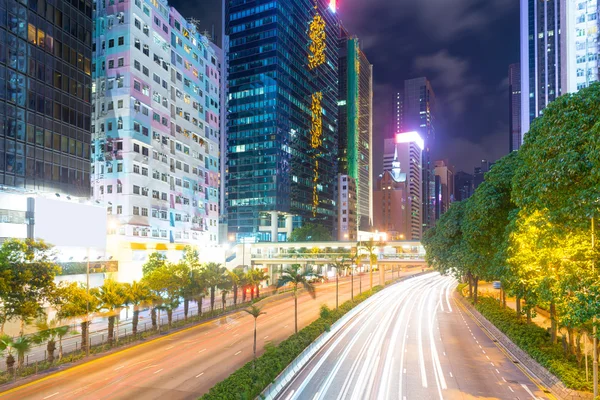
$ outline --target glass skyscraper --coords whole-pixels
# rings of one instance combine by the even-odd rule
[[[246,2],[231,0],[227,2],[226,31],[229,38],[228,168],[227,180],[228,230],[238,238],[249,237],[262,241],[284,241],[293,228],[307,221],[313,221],[332,229],[335,212],[334,187],[337,170],[338,122],[338,19],[327,0],[261,0]]]
[[[61,0],[0,0],[0,185],[39,191],[51,191],[85,197],[89,196],[90,180],[90,105],[92,42],[92,3],[88,0],[65,1]]]

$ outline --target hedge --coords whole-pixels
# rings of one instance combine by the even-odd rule
[[[535,324],[528,324],[523,319],[518,317],[515,311],[510,308],[502,308],[497,300],[487,297],[480,297],[476,309],[502,332],[513,342],[549,371],[556,376],[569,388],[577,390],[592,391],[592,383],[585,380],[585,366],[579,366],[575,357],[571,355],[567,356],[561,344],[552,344],[549,332],[545,329]]]
[[[214,386],[208,393],[202,396],[200,400],[214,400],[231,399],[248,400],[256,398],[299,354],[323,333],[329,330],[331,325],[358,304],[382,289],[382,286],[376,286],[372,289],[354,297],[354,302],[348,301],[340,305],[339,310],[330,310],[325,306],[321,307],[320,318],[287,339],[281,342],[278,346],[270,345],[265,346],[265,353],[256,359],[254,369],[252,360],[250,361],[227,378]]]

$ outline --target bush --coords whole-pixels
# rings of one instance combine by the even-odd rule
[[[202,400],[225,399],[254,399],[307,347],[322,334],[328,330],[332,324],[358,304],[382,289],[382,286],[375,286],[372,291],[366,291],[354,298],[354,302],[350,301],[345,302],[336,310],[331,310],[325,306],[321,308],[321,317],[306,327],[282,342],[277,346],[265,346],[265,353],[256,359],[255,368],[253,368],[253,362],[249,362],[235,372],[227,378],[210,389],[209,393],[201,397]]]
[[[579,366],[574,356],[566,356],[561,344],[552,344],[550,336],[547,330],[535,324],[527,324],[523,319],[518,317],[515,311],[509,308],[502,308],[495,299],[487,297],[481,297],[476,307],[478,311],[508,337],[514,343],[527,353],[535,360],[555,375],[569,388],[577,390],[592,391],[592,383],[585,381],[585,369]]]

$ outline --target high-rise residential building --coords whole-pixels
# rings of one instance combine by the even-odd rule
[[[454,172],[452,167],[448,165],[448,160],[439,160],[434,162],[435,188],[435,199],[434,208],[436,221],[449,209],[450,205],[454,200]]]
[[[598,80],[598,23],[597,0],[558,0],[543,2],[532,0],[521,0],[521,36],[520,44],[521,52],[521,133],[528,132],[531,122],[542,114],[545,107],[563,93],[574,92]]]
[[[73,2],[57,0],[53,1],[11,2],[0,2],[0,91],[0,185],[40,192],[53,192],[88,197],[90,192],[90,167],[89,163],[90,145],[92,30],[92,2],[88,0]]]
[[[205,247],[216,245],[218,241],[219,139],[220,90],[217,57],[207,38],[198,33],[194,24],[189,22],[163,0],[137,0],[133,2],[97,2],[95,13],[93,81],[92,164],[92,189],[94,199],[106,205],[109,216],[109,233],[119,243],[139,243],[126,247],[137,250],[165,250],[175,248],[164,245],[182,243]],[[140,256],[135,251],[121,257],[139,261]]]
[[[509,65],[508,78],[509,116],[509,149],[511,152],[519,149],[522,142],[521,121],[521,90],[520,65],[518,63]]]
[[[336,222],[334,231],[335,233],[334,237],[338,240],[343,241],[352,241],[356,242],[358,237],[357,199],[357,191],[355,179],[347,175],[338,174],[335,189],[337,206],[338,212],[335,220]]]
[[[339,23],[335,11],[326,0],[275,0],[267,2],[244,2],[228,0],[226,12],[226,32],[229,36],[229,71],[227,204],[229,233],[239,238],[252,237],[260,241],[284,241],[292,228],[308,221],[322,225],[333,231],[336,212],[334,193],[337,171],[338,129],[338,49]]]
[[[404,81],[404,89],[396,94],[394,119],[395,135],[402,132],[417,131],[423,139],[425,144],[422,159],[422,214],[423,231],[434,225],[435,221],[434,203],[435,199],[435,181],[431,153],[435,140],[436,108],[435,96],[430,82],[425,76]]]
[[[374,228],[390,233],[393,237],[411,240],[417,240],[421,238],[422,230],[422,220],[421,216],[422,208],[421,194],[422,188],[422,155],[425,148],[424,142],[418,132],[397,133],[393,139],[385,139],[384,144],[384,160],[392,160],[384,166],[384,171],[378,179],[377,188],[374,192]]]
[[[454,183],[455,185],[454,194],[455,192],[455,201],[462,201],[467,199],[472,195],[474,190],[473,185],[473,175],[467,173],[463,171],[458,171],[455,175]]]
[[[356,182],[357,196],[358,229],[366,231],[371,229],[373,218],[373,205],[372,158],[372,127],[373,81],[372,66],[361,49],[358,38],[350,36],[342,27],[340,36],[339,51],[339,151],[339,173],[350,177]],[[338,208],[338,214],[343,211]]]

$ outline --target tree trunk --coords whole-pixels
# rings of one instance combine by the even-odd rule
[[[228,294],[224,291],[222,291],[222,295],[221,297],[222,303],[222,307],[223,311],[225,310],[226,306],[226,294]]]
[[[136,305],[134,308],[134,309],[132,321],[132,331],[134,336],[137,335],[137,331],[139,319],[139,314],[140,312]]]
[[[63,336],[59,336],[59,345],[58,360],[60,361],[62,358],[63,354],[62,337]]]
[[[551,331],[551,340],[553,344],[557,344],[558,334],[558,327],[556,315],[556,309],[554,300],[553,299],[550,303],[550,309]]]
[[[108,334],[107,336],[109,345],[110,344],[112,344],[114,336],[114,330],[115,320],[115,316],[109,316],[108,321]]]
[[[23,353],[18,353],[18,358],[17,369],[19,369],[23,368],[25,361],[25,354]]]
[[[211,313],[212,313],[214,309],[215,295],[215,290],[216,290],[215,286],[212,286],[210,289],[210,301]]]
[[[254,337],[253,354],[255,360],[256,358],[256,351],[257,333],[257,317],[255,317],[254,326]]]
[[[171,308],[168,308],[167,311],[168,321],[168,325],[170,329],[172,324],[173,310]]]
[[[259,298],[260,296],[260,283],[257,283],[256,286],[256,298]]]
[[[54,361],[54,354],[56,346],[56,343],[54,339],[52,338],[48,340],[47,345],[48,362],[53,363]]]
[[[243,286],[242,289],[242,303],[245,303],[246,301],[246,286]]]
[[[155,307],[153,307],[151,311],[151,317],[153,331],[157,329],[157,311]]]
[[[526,320],[527,324],[531,324],[532,322],[532,318],[531,307],[527,306],[526,315]]]
[[[251,296],[251,301],[253,301],[255,297],[255,290],[254,285],[252,285],[250,286]]]
[[[568,336],[568,342],[569,346],[568,346],[570,355],[571,354],[576,355],[574,332],[573,328],[569,328],[568,326],[567,330]]]
[[[89,343],[88,332],[89,321],[84,321],[80,323],[81,329],[81,338],[82,342],[81,345],[81,349],[82,351],[87,353]]]
[[[198,316],[200,317],[202,315],[202,311],[203,299],[204,296],[200,296],[199,299],[198,303],[197,301],[198,309]]]
[[[474,298],[473,296],[474,301],[474,305],[476,305],[478,300],[478,284],[479,278],[477,277],[473,277],[474,285]]]
[[[184,301],[184,320],[187,320],[188,316],[189,306],[189,299],[185,298]]]
[[[521,318],[522,314],[521,305],[521,299],[519,295],[517,295],[516,298],[516,312],[518,317]]]
[[[506,308],[507,306],[507,299],[506,292],[503,288],[502,290],[502,296],[503,308]]]
[[[235,284],[233,286],[233,301],[235,307],[237,305],[238,291],[238,286],[239,285]]]
[[[7,370],[9,374],[13,374],[14,372],[15,357],[11,354],[9,354],[6,359]]]
[[[469,298],[473,298],[473,289],[472,280],[472,276],[470,272],[467,273],[467,277],[469,288]]]

